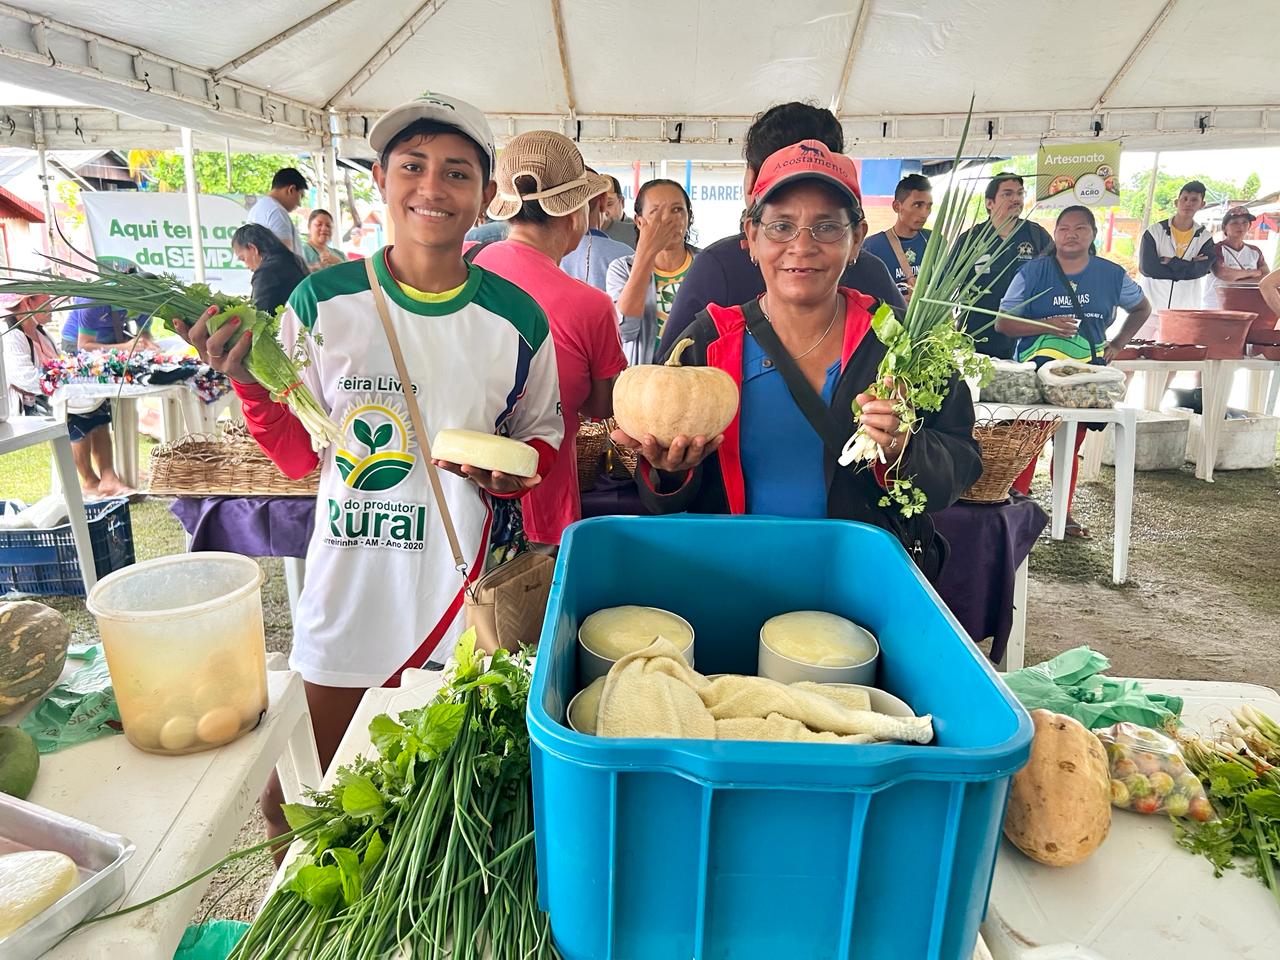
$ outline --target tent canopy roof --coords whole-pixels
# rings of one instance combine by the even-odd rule
[[[490,114],[499,141],[523,129],[554,127],[580,138],[586,153],[727,159],[739,155],[741,135],[751,116],[769,104],[798,98],[833,106],[845,122],[850,151],[867,155],[944,155],[954,148],[972,94],[975,98],[975,142],[1001,152],[1025,149],[1045,139],[1122,138],[1135,148],[1260,145],[1280,138],[1272,59],[1280,37],[1274,0],[1234,0],[1228,17],[1210,0],[1072,0],[1071,4],[1028,4],[1020,0],[807,0],[803,5],[744,0],[303,0],[263,5],[260,0],[169,0],[164,5],[134,0],[33,0],[20,9],[0,5],[0,78],[154,121],[281,147],[314,147],[332,128],[353,156],[367,149],[359,139],[376,114],[429,88],[468,98]]]

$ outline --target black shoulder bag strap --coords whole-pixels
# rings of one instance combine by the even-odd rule
[[[466,263],[473,263],[480,252],[486,247],[496,241],[487,240],[477,242],[463,253],[463,258]]]
[[[782,377],[799,409],[821,439],[830,454],[838,460],[842,453],[848,436],[837,424],[829,406],[809,382],[781,342],[776,332],[761,308],[756,298],[741,306],[748,329],[760,345]]]
[[[1071,299],[1076,317],[1082,329],[1087,320],[1074,288],[1062,268],[1055,254],[1049,254],[1057,273]],[[1096,364],[1099,359],[1095,343],[1082,333],[1089,345],[1091,356],[1090,364]]]

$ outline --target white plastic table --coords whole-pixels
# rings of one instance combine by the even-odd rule
[[[1197,478],[1212,483],[1222,425],[1228,408],[1229,398],[1237,372],[1244,371],[1250,373],[1250,397],[1248,405],[1253,412],[1271,413],[1280,392],[1280,362],[1256,357],[1224,360],[1186,361],[1167,361],[1145,360],[1116,361],[1111,365],[1118,369],[1142,374],[1144,378],[1143,406],[1146,410],[1159,411],[1168,374],[1181,371],[1201,372],[1203,387],[1201,444],[1195,452]],[[1270,389],[1265,386],[1269,377]]]
[[[41,443],[49,442],[53,449],[53,464],[63,491],[75,543],[78,562],[87,595],[96,584],[96,568],[82,494],[72,454],[69,435],[64,421],[40,417],[16,417],[0,423],[0,454],[12,452]]]
[[[1031,861],[1002,839],[983,936],[995,960],[1130,960],[1149,957],[1164,960],[1274,960],[1280,953],[1280,909],[1264,885],[1236,869],[1215,880],[1209,861],[1176,847],[1169,819],[1114,810],[1111,832],[1101,848],[1082,864],[1067,868],[1046,867]],[[1142,680],[1144,688],[1185,698],[1183,722],[1202,733],[1229,715],[1231,708],[1248,703],[1280,718],[1280,695],[1265,686],[1194,681]]]
[[[371,754],[373,748],[368,732],[369,723],[377,714],[388,713],[394,716],[402,711],[422,707],[438,692],[444,681],[445,671],[405,670],[400,688],[372,688],[366,692],[350,724],[324,777],[325,789],[333,785],[338,767],[351,764],[358,756]],[[993,960],[980,935],[974,953],[974,960]],[[281,866],[271,887],[281,880],[285,866]],[[290,850],[290,857],[297,851],[297,845]]]
[[[137,750],[121,736],[106,737],[43,757],[37,782],[29,801],[130,838],[138,848],[126,867],[126,898],[110,912],[153,898],[213,864],[228,853],[273,769],[278,769],[287,800],[301,799],[301,787],[318,784],[320,773],[301,675],[286,671],[268,671],[269,708],[259,728],[222,748],[181,757],[156,756]],[[208,885],[207,879],[145,910],[89,926],[44,955],[49,960],[170,960]]]
[[[162,414],[162,439],[168,442],[180,438],[186,432],[212,433],[219,412],[236,398],[233,392],[207,405],[184,383],[162,385],[77,383],[62,386],[50,397],[60,418],[64,419],[67,401],[99,399],[109,400],[111,404],[114,460],[117,474],[127,486],[137,488],[140,476],[139,461],[138,400],[145,397],[154,397],[160,401]]]
[[[981,418],[1013,419],[1017,417],[1042,420],[1056,417],[1061,420],[1053,435],[1053,476],[1051,524],[1051,536],[1056,540],[1064,540],[1075,431],[1080,423],[1115,423],[1116,446],[1113,569],[1113,582],[1120,585],[1126,581],[1131,528],[1136,440],[1136,409],[1125,407],[1102,409],[984,403],[980,401],[975,404],[976,415]]]

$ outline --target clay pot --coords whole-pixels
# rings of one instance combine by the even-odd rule
[[[1119,361],[1137,360],[1142,358],[1142,349],[1132,343],[1117,351],[1114,360]]]
[[[1223,308],[1232,311],[1255,312],[1257,315],[1247,336],[1247,342],[1280,343],[1280,339],[1276,339],[1280,320],[1267,304],[1262,296],[1257,283],[1250,282],[1220,283],[1218,288]]]
[[[1167,310],[1159,310],[1159,334],[1162,341],[1178,344],[1203,344],[1208,348],[1207,359],[1238,359],[1244,357],[1246,336],[1257,314],[1253,312],[1218,310]]]
[[[1254,344],[1250,346],[1250,355],[1252,356],[1274,361],[1280,361],[1280,345],[1262,345]]]

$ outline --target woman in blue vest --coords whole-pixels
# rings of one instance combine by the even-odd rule
[[[1000,304],[1000,312],[1023,318],[1000,317],[995,324],[997,331],[1018,338],[1014,355],[1020,360],[1041,364],[1057,358],[1105,365],[1131,340],[1149,317],[1152,309],[1141,288],[1119,265],[1096,255],[1097,225],[1092,211],[1083,205],[1063,208],[1054,227],[1054,252],[1025,264],[1014,278]],[[1087,539],[1089,531],[1070,516],[1070,506],[1075,490],[1079,461],[1074,460],[1068,500],[1067,535]],[[1034,460],[1013,487],[1024,493],[1029,492],[1036,465]],[[1128,317],[1116,336],[1108,341],[1107,330],[1115,321],[1117,308],[1126,309]],[[1078,454],[1087,427],[1079,425],[1074,448]]]

